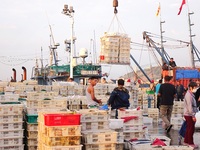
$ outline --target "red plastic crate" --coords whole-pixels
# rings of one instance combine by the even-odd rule
[[[81,114],[45,114],[44,117],[44,124],[48,126],[58,126],[73,125],[80,125],[80,118]]]

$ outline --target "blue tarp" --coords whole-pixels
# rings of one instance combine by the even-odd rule
[[[199,74],[198,70],[176,70],[176,79],[179,80],[177,79],[188,78],[199,78],[200,76],[200,72]]]

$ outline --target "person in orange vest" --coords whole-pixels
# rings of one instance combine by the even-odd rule
[[[164,61],[162,68],[162,78],[165,78],[165,76],[169,75],[169,67],[167,63],[165,62]]]

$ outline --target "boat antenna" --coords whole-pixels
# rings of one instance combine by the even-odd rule
[[[43,50],[41,46],[41,68],[43,68]]]

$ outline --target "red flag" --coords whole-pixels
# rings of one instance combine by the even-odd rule
[[[180,14],[182,10],[183,5],[186,4],[186,0],[182,0],[182,3],[179,9],[178,15],[180,15]]]

